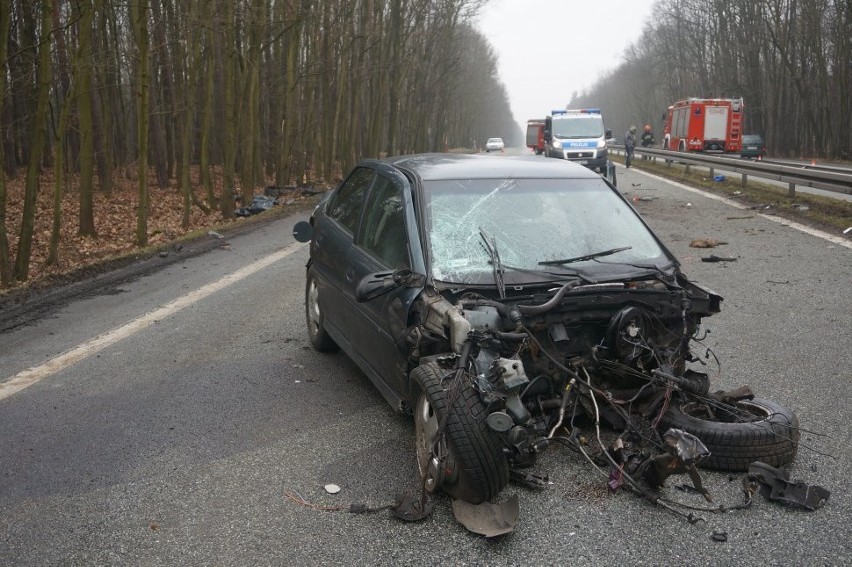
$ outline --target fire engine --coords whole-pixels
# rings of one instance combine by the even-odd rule
[[[674,103],[668,109],[664,130],[663,148],[682,152],[739,153],[741,149],[741,136],[744,108],[743,99],[708,99],[691,98]]]
[[[545,119],[534,119],[528,120],[526,139],[526,146],[533,150],[536,155],[544,154],[545,144],[544,137]]]

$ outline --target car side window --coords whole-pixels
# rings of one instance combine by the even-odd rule
[[[355,234],[363,205],[366,192],[376,177],[376,173],[368,168],[357,168],[348,178],[329,202],[325,212],[327,216],[337,221],[351,233]]]
[[[394,269],[410,267],[402,193],[400,188],[389,179],[379,176],[369,199],[365,213],[365,221],[360,246],[369,252],[387,266]]]

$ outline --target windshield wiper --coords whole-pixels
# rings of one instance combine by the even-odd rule
[[[496,244],[496,240],[485,232],[481,227],[479,231],[482,241],[482,245],[489,256],[495,282],[498,292],[499,299],[505,299],[505,286],[503,278],[504,269],[497,250]]]
[[[538,262],[538,265],[562,265],[576,262],[592,260],[596,258],[610,255],[627,250],[632,249],[632,246],[626,246],[602,251],[586,255],[563,259],[559,260],[543,261]]]

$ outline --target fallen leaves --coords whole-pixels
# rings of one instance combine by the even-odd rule
[[[108,258],[141,250],[136,244],[138,197],[137,184],[132,177],[116,175],[113,181],[113,190],[108,193],[98,190],[94,194],[95,237],[79,235],[79,196],[77,176],[68,175],[61,206],[61,224],[57,262],[50,266],[47,262],[52,231],[54,182],[53,170],[45,170],[41,175],[28,277],[27,282],[13,284],[13,288],[39,285],[52,278],[68,274]],[[174,182],[168,188],[158,188],[155,183],[150,183],[148,231],[148,245],[161,245],[204,228],[238,222],[242,219],[224,220],[217,209],[206,213],[194,204],[189,212],[189,224],[183,227],[183,198]],[[7,206],[6,225],[11,257],[9,262],[14,263],[19,240],[23,205],[25,176],[21,175],[16,178],[6,180],[7,192]],[[200,197],[206,194],[198,182],[197,169],[193,174],[195,194]],[[221,187],[221,175],[214,175],[217,187]],[[152,168],[149,174],[151,180],[156,179]]]

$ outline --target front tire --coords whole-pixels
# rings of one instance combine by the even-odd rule
[[[698,437],[712,453],[700,463],[701,467],[732,471],[747,471],[750,464],[755,461],[761,461],[775,467],[789,464],[796,455],[799,437],[799,424],[796,415],[789,409],[769,400],[755,398],[732,404],[713,404],[714,416],[710,416],[705,409],[705,403],[690,400],[673,403],[661,421],[662,426],[681,429]]]
[[[508,465],[498,435],[488,427],[485,421],[487,409],[474,389],[464,382],[444,381],[445,376],[453,371],[444,370],[435,363],[428,363],[413,369],[411,379],[419,391],[414,413],[416,454],[420,472],[427,490],[433,492],[440,488],[452,497],[477,504],[493,499],[508,483]],[[437,456],[440,462],[437,468],[429,463]],[[443,432],[439,431],[443,423]]]
[[[319,351],[324,352],[330,352],[338,350],[338,346],[328,334],[324,325],[324,314],[320,308],[319,297],[319,286],[313,269],[309,268],[306,275],[305,306],[306,320],[309,338],[312,346]]]

